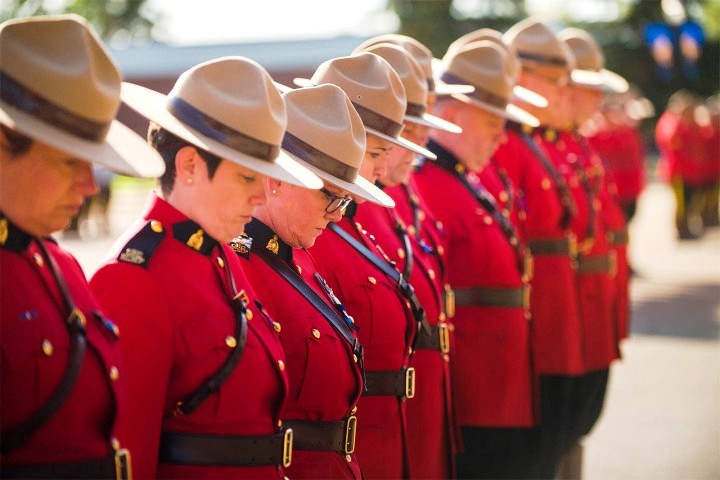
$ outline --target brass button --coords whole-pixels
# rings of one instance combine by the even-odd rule
[[[321,335],[319,330],[315,329],[312,329],[312,335],[317,339],[319,339]]]
[[[548,178],[543,178],[541,182],[541,188],[544,190],[548,190],[552,187],[551,182]]]
[[[412,225],[408,227],[407,230],[409,234],[414,236],[416,233],[417,232],[414,226],[412,226]]]
[[[377,283],[377,279],[376,281],[375,277],[369,276],[368,279],[369,283],[370,283],[374,285]]]
[[[353,354],[353,360],[356,364],[358,362],[358,358],[356,354]]]
[[[441,312],[438,317],[438,321],[441,322],[447,321],[446,320],[447,316],[446,318],[446,314]]]
[[[444,247],[441,245],[437,247],[437,251],[440,256],[443,256],[445,253]]]
[[[220,267],[220,268],[224,268],[225,263],[223,259],[221,257],[217,257],[216,259],[218,264]]]
[[[436,276],[436,275],[433,269],[429,269],[428,271],[428,275],[431,280],[434,280]]]
[[[445,353],[447,354],[443,354],[442,357],[445,362],[449,362],[450,361],[450,357],[449,354]]]
[[[351,415],[357,414],[356,413],[358,409],[357,406],[354,406],[351,411]]]
[[[492,218],[490,216],[486,216],[485,218],[484,216],[483,222],[487,225],[491,225],[492,223]]]
[[[362,230],[362,226],[359,222],[355,222],[355,225],[358,230]]]
[[[450,323],[448,326],[448,328],[450,332],[454,332],[455,331],[455,327],[454,323]]]
[[[273,321],[273,327],[276,332],[280,333],[282,328],[280,323],[275,321]]]
[[[237,345],[237,341],[235,337],[233,336],[228,336],[225,338],[225,342],[227,346],[231,348],[235,348]]]
[[[53,354],[54,350],[53,346],[50,340],[46,339],[44,339],[42,343],[42,349],[43,353],[47,356],[51,356]]]
[[[109,371],[109,378],[113,381],[115,381],[119,379],[119,369],[115,366],[111,366],[110,370]]]
[[[479,207],[475,209],[475,214],[478,215],[482,215],[484,214],[484,210],[481,208]]]
[[[302,269],[300,265],[296,265],[296,269],[298,274],[302,274]]]
[[[426,216],[425,212],[421,210],[421,211],[418,212],[418,218],[420,221],[424,221],[426,217]]]
[[[523,210],[521,210],[518,212],[518,216],[519,220],[524,221],[526,220],[527,216],[526,212]]]
[[[38,267],[43,267],[44,263],[44,261],[42,257],[39,253],[34,253],[33,256],[33,258],[35,262]]]
[[[278,420],[277,424],[278,428],[281,428],[283,424],[282,420]]]
[[[283,361],[284,360],[278,360],[278,366],[281,372],[285,370],[285,365]]]
[[[405,252],[402,248],[398,248],[397,252],[397,256],[401,259],[404,259],[405,257]]]
[[[114,437],[112,438],[111,439],[111,445],[113,449],[114,450],[116,451],[120,449],[121,445],[118,439]]]
[[[508,201],[509,197],[507,192],[503,190],[499,192],[498,197],[500,201],[504,203]]]
[[[351,455],[347,454],[346,453],[345,458],[347,462],[352,462],[352,459]]]
[[[157,233],[162,233],[163,229],[162,223],[156,220],[152,220],[150,224],[151,230]]]
[[[438,221],[435,222],[436,228],[439,228],[437,229],[442,230],[444,227],[442,222],[438,220]]]
[[[245,315],[248,321],[252,319],[254,315],[252,311],[253,310],[247,309],[245,313]]]

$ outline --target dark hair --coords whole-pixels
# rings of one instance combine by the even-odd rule
[[[187,146],[194,148],[199,154],[206,164],[208,171],[208,178],[212,179],[222,159],[182,139],[155,123],[151,122],[148,130],[147,139],[150,145],[160,154],[164,161],[166,168],[165,172],[159,179],[163,194],[168,195],[172,192],[176,176],[175,162],[175,158],[179,150]]]
[[[28,152],[32,146],[34,141],[33,139],[12,129],[6,125],[0,124],[0,128],[3,134],[7,139],[9,152],[14,156],[19,156]]]

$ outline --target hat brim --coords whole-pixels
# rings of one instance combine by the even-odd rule
[[[81,138],[41,120],[0,100],[0,123],[22,134],[83,160],[104,166],[117,173],[130,176],[148,178],[157,178],[165,172],[165,165],[159,154],[141,137],[117,120],[113,120],[109,130],[103,142],[97,142]]]
[[[546,108],[549,104],[546,98],[539,94],[524,87],[519,85],[515,85],[512,92],[513,96],[529,104],[539,108]]]
[[[541,125],[539,121],[536,117],[515,105],[510,103],[503,109],[475,99],[466,95],[453,95],[452,97],[465,103],[473,105],[506,118],[507,119],[534,127]]]
[[[441,118],[427,113],[421,114],[423,116],[405,115],[405,121],[421,125],[438,130],[440,130],[452,133],[462,133],[462,128],[455,124]]]
[[[623,77],[607,69],[602,69],[598,71],[576,69],[572,71],[570,77],[573,84],[615,93],[626,93],[629,89],[629,84]]]
[[[274,161],[262,160],[229,147],[187,126],[168,111],[166,107],[167,99],[165,95],[138,85],[123,82],[121,96],[123,101],[130,107],[175,135],[192,144],[213,154],[267,176],[299,186],[312,189],[318,189],[322,187],[322,181],[309,170],[282,151]]]
[[[332,175],[325,171],[308,163],[300,158],[289,152],[285,152],[288,156],[292,157],[294,161],[300,163],[313,173],[322,179],[340,188],[349,192],[353,195],[364,199],[384,207],[391,208],[395,206],[394,200],[384,192],[364,178],[358,175],[354,182],[349,182]]]

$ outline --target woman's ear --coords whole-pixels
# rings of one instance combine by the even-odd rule
[[[276,196],[283,186],[283,182],[279,180],[269,177],[267,177],[267,192],[268,196]]]
[[[177,151],[175,158],[176,178],[176,183],[187,185],[193,185],[197,171],[196,159],[197,157],[197,150],[191,146],[186,146]]]

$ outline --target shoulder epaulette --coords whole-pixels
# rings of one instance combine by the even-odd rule
[[[138,233],[129,240],[118,256],[118,260],[124,262],[134,264],[146,268],[152,255],[161,242],[165,235],[165,229],[159,221],[153,220],[149,220],[145,225]]]

